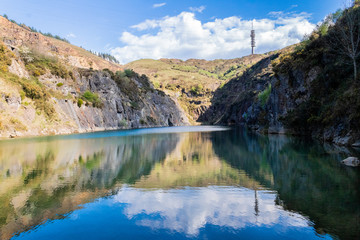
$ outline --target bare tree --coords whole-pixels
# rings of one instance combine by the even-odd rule
[[[330,37],[330,42],[332,47],[340,54],[348,57],[350,61],[353,66],[354,79],[356,82],[357,76],[357,59],[360,55],[360,9],[358,9],[358,1],[355,1],[353,6],[345,9],[342,16],[339,21]]]

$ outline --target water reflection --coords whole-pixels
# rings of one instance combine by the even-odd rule
[[[161,129],[162,134],[155,134],[156,129],[118,132],[109,132],[61,137],[42,138],[0,142],[0,239],[6,239],[44,223],[37,231],[20,234],[19,238],[30,239],[40,239],[58,232],[58,239],[69,237],[78,230],[69,226],[76,225],[81,228],[92,226],[78,234],[83,238],[95,238],[94,229],[113,238],[121,232],[127,236],[136,230],[143,232],[140,238],[149,237],[162,239],[172,237],[180,238],[213,236],[224,237],[238,236],[275,238],[292,236],[297,239],[331,235],[346,239],[360,238],[360,215],[359,170],[341,167],[339,161],[349,153],[329,146],[324,147],[316,143],[283,136],[259,136],[240,130],[222,131],[226,129],[201,127],[197,128],[175,128]],[[97,219],[106,219],[99,230],[94,226]],[[87,219],[74,217],[81,215],[82,211],[87,211]],[[47,219],[60,220],[47,223]],[[110,209],[110,213],[104,210],[105,206]],[[100,197],[104,200],[93,202]],[[66,232],[68,237],[59,233]]]
[[[67,213],[76,209],[82,204],[91,201],[96,198],[111,194],[111,190],[115,190],[118,183],[132,183],[142,176],[149,174],[154,163],[163,159],[177,144],[178,136],[173,134],[162,134],[160,135],[129,136],[110,138],[88,139],[59,139],[55,138],[50,141],[39,140],[29,141],[30,140],[0,142],[0,171],[1,175],[0,188],[0,233],[1,239],[7,239],[15,233],[28,229],[49,219],[56,219],[63,218]]]
[[[114,201],[127,204],[124,212],[127,217],[131,219],[145,212],[146,216],[137,221],[137,224],[155,229],[166,229],[184,233],[189,237],[193,237],[198,235],[201,229],[208,225],[213,225],[239,230],[248,227],[260,227],[265,226],[269,228],[276,226],[277,229],[296,228],[310,228],[308,220],[299,214],[287,212],[274,205],[276,193],[272,192],[260,191],[256,192],[245,188],[213,187],[194,189],[190,188],[166,191],[162,190],[148,191],[144,192],[137,189],[129,188],[124,188],[114,197]],[[160,219],[152,217],[155,214],[161,215]]]

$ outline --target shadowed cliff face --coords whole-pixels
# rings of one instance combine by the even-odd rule
[[[201,121],[213,124],[238,125],[244,125],[264,133],[288,133],[300,135],[310,135],[318,139],[335,143],[341,145],[347,145],[360,146],[360,79],[356,74],[359,63],[359,56],[355,57],[352,62],[348,55],[343,54],[344,48],[350,49],[351,44],[344,45],[344,41],[353,36],[354,40],[360,39],[360,26],[358,20],[353,20],[355,30],[350,34],[348,27],[352,17],[360,18],[360,8],[356,5],[352,8],[346,9],[335,24],[324,25],[326,32],[319,31],[320,27],[314,31],[308,39],[297,45],[280,50],[269,57],[260,61],[238,77],[231,80],[222,88],[216,89],[210,108],[200,117]],[[358,54],[360,49],[353,50]]]
[[[360,141],[360,130],[358,122],[359,104],[359,86],[351,79],[340,80],[342,77],[332,76],[336,70],[341,73],[341,70],[329,69],[326,62],[329,55],[322,56],[325,60],[317,64],[309,64],[305,66],[299,66],[294,63],[279,63],[285,65],[286,70],[278,71],[273,69],[274,62],[279,62],[283,55],[291,55],[293,50],[289,52],[278,53],[260,61],[248,70],[240,77],[232,79],[222,88],[215,91],[210,108],[199,118],[203,122],[225,125],[243,125],[263,133],[287,133],[299,135],[310,135],[318,139],[335,143],[341,145],[351,145]]]

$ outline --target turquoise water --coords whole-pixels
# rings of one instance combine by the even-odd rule
[[[360,192],[360,170],[342,166],[339,161],[350,155],[359,156],[357,149],[349,149],[320,144],[310,140],[279,136],[261,136],[239,129],[201,126],[197,127],[179,127],[103,132],[52,137],[32,138],[0,141],[0,239],[294,239],[360,239]]]

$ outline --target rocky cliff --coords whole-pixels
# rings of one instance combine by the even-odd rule
[[[249,69],[241,76],[230,80],[226,85],[215,92],[211,107],[200,117],[201,121],[213,124],[243,125],[264,133],[285,133],[301,135],[310,135],[318,139],[335,143],[341,145],[347,145],[360,146],[360,91],[359,76],[353,68],[352,62],[348,55],[341,54],[346,47],[343,38],[350,37],[350,33],[344,36],[342,29],[347,29],[347,15],[352,14],[360,18],[360,9],[355,7],[344,11],[343,15],[335,23],[320,25],[307,40],[298,45],[281,50],[262,60]],[[359,21],[355,21],[356,30],[352,36],[356,39],[360,39]],[[359,64],[359,54],[354,62]],[[360,48],[355,51],[360,53]]]
[[[115,129],[166,126],[175,126],[188,124],[188,119],[172,99],[162,91],[156,90],[145,75],[140,75],[131,70],[121,71],[121,66],[107,61],[89,53],[82,55],[82,50],[64,42],[44,36],[39,33],[34,33],[0,17],[0,76],[0,137],[32,136],[37,135],[62,134]],[[93,62],[88,66],[89,60]]]

